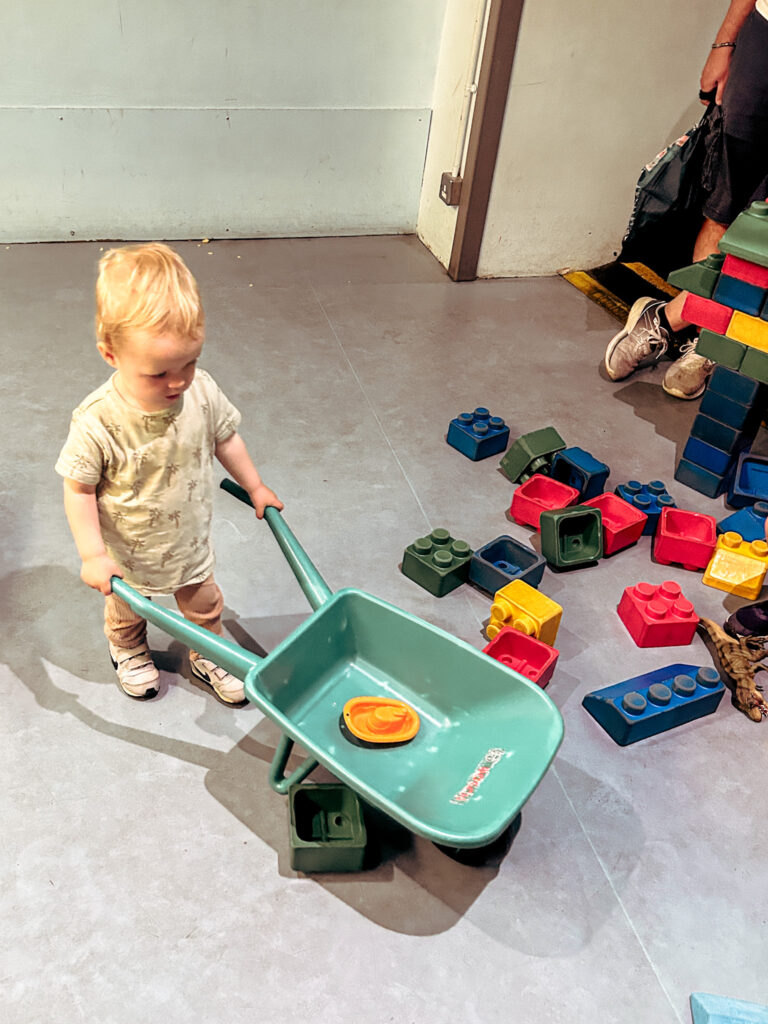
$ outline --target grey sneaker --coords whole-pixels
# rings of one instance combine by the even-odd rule
[[[670,365],[666,372],[663,382],[663,389],[669,394],[677,398],[688,400],[696,399],[704,392],[715,365],[712,361],[696,353],[697,337],[681,345],[679,358]]]
[[[157,695],[159,687],[159,673],[153,662],[146,642],[130,649],[119,647],[109,641],[109,652],[112,663],[117,672],[119,684],[126,695],[139,700],[151,699]]]
[[[221,701],[227,704],[241,704],[245,702],[244,687],[242,682],[209,659],[199,656],[194,659],[190,658],[190,670],[195,677],[212,688]]]
[[[669,344],[669,333],[660,325],[659,310],[666,302],[649,298],[640,298],[632,305],[625,326],[613,337],[606,350],[604,363],[609,377],[616,382],[629,376],[639,368],[657,363],[666,352]]]

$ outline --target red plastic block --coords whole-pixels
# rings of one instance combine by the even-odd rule
[[[637,542],[642,534],[648,518],[646,514],[615,494],[606,492],[582,503],[587,506],[599,509],[602,515],[603,541],[604,557],[608,556]]]
[[[677,563],[690,570],[706,569],[717,543],[717,526],[715,517],[679,509],[665,508],[661,513],[657,527],[653,553],[656,561],[666,565]]]
[[[742,258],[727,254],[722,269],[722,273],[727,276],[735,278],[764,289],[768,289],[768,268],[760,266]]]
[[[484,652],[503,664],[536,683],[543,689],[550,682],[560,652],[532,636],[520,632],[510,625],[502,628],[485,648]]]
[[[704,298],[691,293],[687,293],[681,316],[687,321],[698,326],[711,330],[718,334],[726,334],[734,310],[711,299]]]
[[[518,486],[513,496],[510,511],[512,518],[521,525],[529,525],[538,530],[540,526],[540,517],[542,512],[560,509],[577,503],[580,493],[578,489],[540,474],[533,474],[528,480]]]
[[[618,614],[638,647],[659,647],[691,644],[699,620],[692,603],[683,596],[679,585],[673,581],[666,581],[658,586],[641,582],[625,590],[618,605]]]

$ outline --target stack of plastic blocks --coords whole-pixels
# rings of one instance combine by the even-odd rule
[[[542,512],[540,516],[541,550],[551,568],[561,570],[580,568],[592,565],[603,556],[603,542],[602,517],[599,509],[585,505],[577,505],[567,508],[563,508]]]
[[[405,575],[437,597],[444,596],[468,580],[472,551],[466,541],[454,539],[447,529],[439,528],[432,531],[429,536],[419,538],[405,549],[401,570]]]
[[[768,382],[768,203],[756,202],[739,215],[720,240],[719,248],[724,257],[722,262],[715,257],[674,272],[669,277],[670,283],[689,291],[681,314],[685,319],[701,328],[697,350],[699,354],[764,383]]]
[[[603,556],[607,557],[636,543],[643,533],[649,517],[634,505],[612,493],[606,492],[584,502],[585,506],[598,509],[601,514],[603,541]]]
[[[756,502],[755,505],[743,508],[725,517],[717,523],[717,527],[719,534],[730,531],[740,534],[744,540],[749,542],[766,539],[766,528],[768,524],[768,502]]]
[[[727,532],[720,535],[717,540],[717,545],[703,577],[703,582],[707,585],[750,600],[755,600],[759,597],[765,578],[768,567],[768,545],[765,540],[745,541],[739,533]]]
[[[479,407],[471,413],[462,413],[450,422],[446,440],[448,444],[456,449],[473,461],[481,460],[504,451],[508,445],[510,430],[502,418],[491,415],[487,408]]]
[[[568,447],[556,453],[553,458],[550,473],[553,480],[559,481],[577,489],[581,503],[600,494],[604,491],[605,484],[610,472],[609,467],[595,458],[588,452],[579,447]]]
[[[493,640],[505,626],[511,626],[519,632],[535,637],[549,646],[554,645],[562,615],[562,607],[545,595],[521,580],[514,580],[496,593],[490,610],[490,620],[486,628],[486,634],[489,640]]]
[[[768,457],[755,455],[748,452],[740,455],[727,496],[727,503],[733,508],[742,508],[754,504],[759,501],[765,502],[768,498]]]
[[[675,581],[666,581],[659,585],[641,582],[624,590],[618,606],[618,615],[639,648],[686,645],[692,642],[699,620],[692,603],[683,596],[680,586]]]
[[[492,595],[516,579],[522,580],[533,587],[537,587],[541,581],[546,563],[545,559],[535,551],[511,537],[506,535],[502,535],[478,549],[472,554],[469,571],[469,581],[487,593]]]
[[[501,460],[500,467],[505,474],[513,483],[524,482],[536,472],[548,475],[554,454],[567,446],[554,427],[547,427],[524,435],[514,442]]]
[[[676,479],[706,496],[715,497],[727,489],[740,454],[751,444],[759,427],[766,393],[765,387],[736,371],[723,366],[717,366],[712,374],[675,474]]]
[[[542,512],[555,509],[561,509],[573,504],[579,500],[579,492],[576,488],[549,478],[539,473],[535,473],[517,487],[513,495],[509,513],[517,524],[531,526],[538,531]]]
[[[668,493],[664,482],[658,480],[645,484],[630,479],[627,483],[618,485],[615,489],[615,494],[641,512],[647,517],[642,531],[642,535],[653,535],[656,529],[661,510],[666,507],[676,508],[676,503]]]
[[[713,516],[693,512],[674,508],[665,508],[661,512],[654,541],[653,555],[656,561],[664,565],[679,564],[686,569],[694,571],[707,568],[717,543],[717,524]]]
[[[505,626],[494,637],[484,649],[485,653],[544,688],[550,681],[558,659],[559,653],[556,649],[533,636],[523,633],[511,626]]]
[[[618,745],[626,745],[647,738],[714,712],[721,701],[725,688],[716,669],[683,664],[673,664],[587,694],[581,703]]]

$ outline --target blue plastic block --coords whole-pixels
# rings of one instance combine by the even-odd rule
[[[745,375],[721,365],[716,365],[708,384],[708,389],[747,406],[751,406],[765,395],[766,389],[764,385]]]
[[[712,297],[715,301],[753,316],[757,316],[761,310],[766,294],[765,289],[761,288],[756,285],[731,277],[721,273]]]
[[[741,508],[753,504],[758,501],[768,501],[768,456],[760,456],[745,452],[739,458],[727,496],[727,503],[734,508]]]
[[[700,413],[736,429],[751,432],[759,426],[759,422],[763,411],[762,406],[756,403],[750,406],[743,404],[719,394],[718,392],[708,389],[702,398],[699,409]]]
[[[766,540],[766,527],[768,520],[768,502],[758,502],[753,506],[747,506],[725,517],[717,523],[718,533],[733,532],[739,533],[745,542],[750,543],[756,540]]]
[[[703,414],[699,413],[695,418],[690,433],[690,437],[695,437],[725,452],[732,453],[744,447],[745,440],[751,440],[756,432],[756,426],[750,431],[741,431],[728,425]]]
[[[617,486],[614,493],[644,513],[648,516],[642,535],[654,535],[662,508],[666,507],[677,508],[676,503],[668,493],[663,481],[652,481],[647,484],[632,480]]]
[[[734,999],[700,992],[695,992],[690,995],[690,1004],[693,1024],[768,1024],[768,1006],[738,999]]]
[[[712,713],[717,709],[725,689],[718,673],[712,668],[702,668],[686,664],[673,664],[590,693],[583,698],[583,706],[618,745],[626,745],[652,736]]]
[[[447,443],[472,460],[477,461],[505,451],[509,440],[510,430],[502,418],[490,415],[489,410],[483,407],[478,407],[471,413],[462,413],[450,422],[447,437]]]
[[[681,457],[674,475],[675,479],[694,490],[713,499],[726,491],[730,480],[731,472],[722,475],[713,473]]]
[[[488,594],[492,595],[514,580],[521,580],[536,588],[541,581],[546,563],[545,558],[532,549],[509,536],[502,535],[475,551],[470,561],[469,580]]]
[[[551,478],[579,489],[581,501],[585,501],[602,493],[610,471],[608,466],[595,458],[588,452],[579,447],[569,447],[555,454],[552,463],[550,473]]]
[[[682,457],[687,461],[718,475],[726,475],[735,466],[735,456],[725,452],[696,438],[689,438],[683,451]]]

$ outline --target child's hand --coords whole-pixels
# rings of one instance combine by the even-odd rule
[[[256,512],[257,519],[263,519],[266,507],[271,506],[281,510],[284,508],[284,504],[271,489],[262,483],[250,493],[250,497]]]
[[[107,553],[83,560],[81,568],[81,579],[89,586],[108,596],[112,591],[110,580],[112,576],[123,577],[123,572]]]

